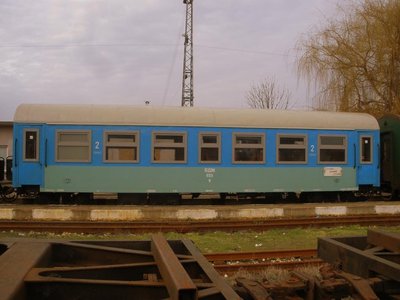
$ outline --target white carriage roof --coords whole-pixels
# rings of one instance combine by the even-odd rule
[[[74,105],[52,104],[22,104],[17,108],[14,118],[14,123],[62,124],[125,125],[185,126],[216,127],[272,128],[333,129],[362,129],[373,130],[380,129],[377,120],[371,115],[360,113],[321,112],[313,111],[289,111],[254,109],[218,109],[191,107],[168,107],[109,105]]]

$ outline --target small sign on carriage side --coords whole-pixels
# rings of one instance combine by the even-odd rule
[[[324,167],[324,176],[329,177],[339,177],[343,175],[342,168],[343,167]]]

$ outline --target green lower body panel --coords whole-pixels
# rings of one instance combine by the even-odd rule
[[[40,191],[47,192],[98,192],[121,193],[185,193],[224,192],[228,193],[279,192],[331,191],[346,191],[357,190],[355,168],[336,168],[340,172],[326,172],[326,168],[320,167],[308,168],[304,167],[256,168],[251,167],[229,168],[212,168],[190,167],[181,168],[167,167],[116,167],[112,166],[100,167],[65,166],[48,166],[45,170],[45,183]]]

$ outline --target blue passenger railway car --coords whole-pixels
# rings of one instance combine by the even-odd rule
[[[276,195],[292,193],[307,195],[326,192],[352,192],[367,191],[379,186],[380,179],[379,150],[379,127],[375,118],[367,114],[353,113],[311,112],[242,109],[211,109],[187,107],[153,107],[82,105],[42,105],[26,104],[18,107],[14,119],[14,186],[23,191],[69,195],[90,195],[94,193],[117,193],[121,196],[199,193],[271,194]]]

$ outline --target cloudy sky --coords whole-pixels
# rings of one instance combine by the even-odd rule
[[[0,0],[0,121],[12,120],[15,108],[21,103],[106,103],[142,105],[148,100],[153,105],[179,106],[181,102],[183,43],[185,8],[182,0],[14,0]],[[335,13],[336,0],[194,0],[194,84],[195,106],[210,107],[247,107],[245,96],[250,87],[266,78],[274,78],[279,85],[291,91],[294,108],[305,109],[309,106],[312,95],[307,95],[304,82],[298,82],[295,63],[296,55],[295,46],[300,37]]]

